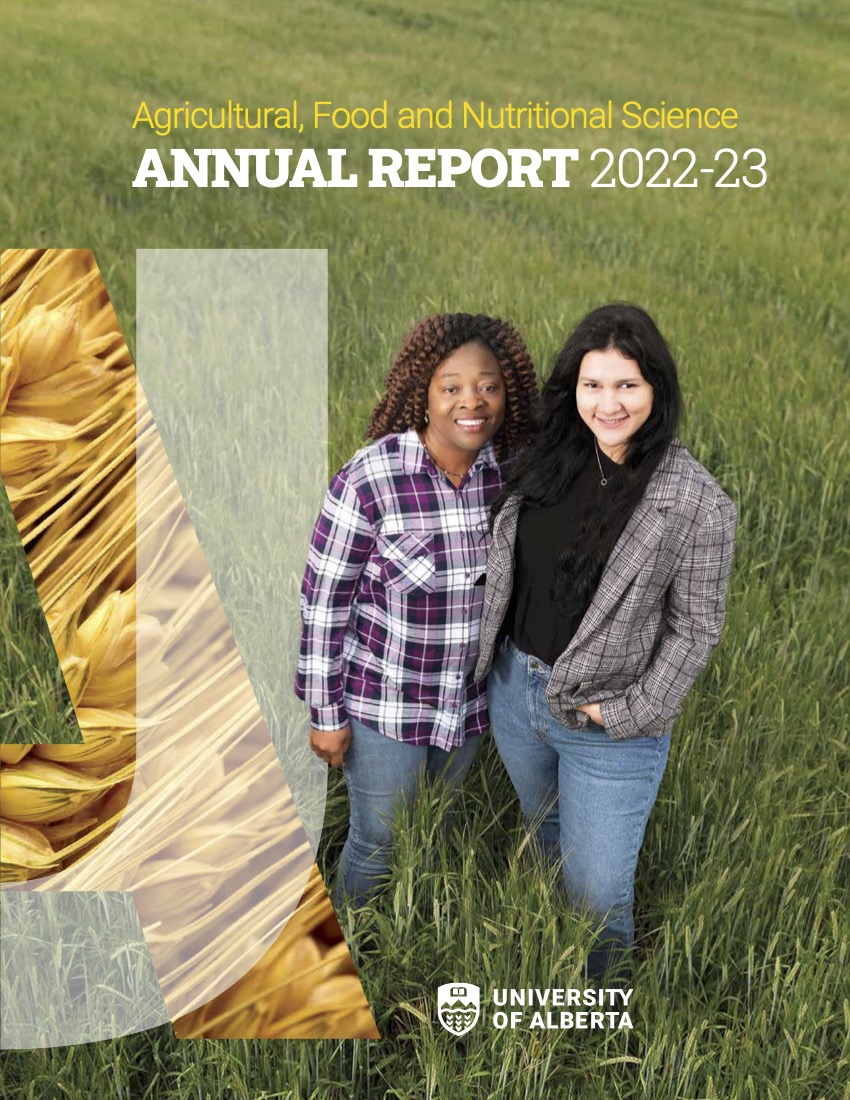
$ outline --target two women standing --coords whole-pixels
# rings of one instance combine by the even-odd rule
[[[632,886],[640,845],[666,762],[672,723],[720,636],[734,545],[736,509],[711,477],[674,437],[682,405],[675,364],[652,319],[638,307],[614,304],[589,313],[568,340],[540,397],[534,433],[526,432],[534,375],[524,347],[514,331],[484,317],[449,346],[429,338],[428,351],[404,349],[369,428],[376,441],[337,475],[316,528],[303,591],[304,630],[298,690],[313,706],[313,749],[335,764],[344,753],[352,819],[340,870],[342,892],[361,898],[387,870],[388,836],[363,844],[363,821],[377,806],[384,821],[415,781],[392,779],[397,794],[375,788],[374,771],[404,742],[444,753],[442,765],[459,781],[471,762],[470,741],[488,725],[480,692],[489,670],[488,705],[496,743],[528,820],[545,849],[562,861],[566,894],[595,917],[601,934],[587,965],[592,977],[602,974],[613,950],[633,942]],[[510,430],[501,434],[507,484],[495,501],[491,541],[480,522],[502,482],[492,441],[500,427],[502,392]],[[389,470],[430,479],[387,491],[374,489]],[[478,620],[487,540],[486,583],[479,649]],[[358,769],[358,744],[369,747],[369,763]],[[417,384],[401,362],[420,364]],[[370,775],[361,787],[351,766]],[[445,326],[443,317],[422,324]]]

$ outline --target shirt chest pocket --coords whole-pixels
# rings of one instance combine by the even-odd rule
[[[437,575],[434,548],[434,535],[425,531],[409,531],[391,534],[380,534],[377,539],[376,547],[381,578],[384,582],[398,592],[422,592],[433,593],[437,587]]]

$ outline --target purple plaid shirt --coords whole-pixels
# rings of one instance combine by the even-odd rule
[[[322,730],[341,729],[352,715],[387,736],[413,744],[451,749],[488,728],[484,686],[470,680],[478,655],[478,635],[484,588],[475,582],[484,575],[489,539],[488,508],[502,483],[492,443],[483,448],[458,489],[436,468],[413,430],[384,437],[362,449],[334,476],[313,532],[301,594],[302,632],[295,692],[310,705],[312,726]]]

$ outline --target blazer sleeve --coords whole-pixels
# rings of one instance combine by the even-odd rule
[[[600,704],[604,727],[612,738],[619,739],[661,734],[668,731],[681,710],[686,697],[721,638],[735,543],[737,513],[734,504],[722,494],[703,519],[667,593],[663,633],[647,672],[621,695]]]
[[[344,686],[342,672],[342,648],[346,630],[359,588],[361,575],[375,543],[374,529],[348,476],[348,468],[344,468],[333,479],[313,531],[300,597],[302,626],[299,657],[295,685],[296,694],[310,705],[312,727],[322,730],[333,730],[343,728],[348,721],[344,705]]]

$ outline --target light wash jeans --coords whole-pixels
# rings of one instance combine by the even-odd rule
[[[345,898],[359,905],[386,882],[392,856],[391,829],[394,814],[404,805],[410,805],[424,779],[433,780],[439,776],[444,783],[459,787],[472,764],[481,738],[471,738],[462,746],[450,752],[431,746],[412,745],[387,737],[351,717],[352,744],[345,756],[344,774],[350,801],[349,831],[340,857],[334,900],[338,904]]]
[[[623,949],[634,942],[633,897],[635,871],[647,821],[657,795],[669,752],[669,734],[622,740],[610,739],[602,727],[592,722],[580,730],[570,730],[553,716],[545,694],[552,668],[506,640],[501,645],[488,680],[488,705],[496,746],[517,793],[526,822],[536,827],[538,839],[546,854],[561,860],[566,894],[574,906],[584,908],[598,923],[598,938],[585,966],[589,978],[601,978],[610,965],[622,963]]]

